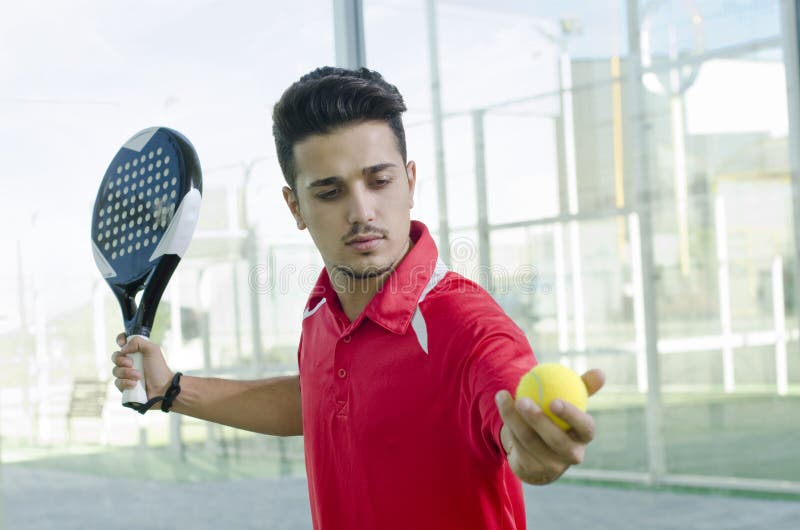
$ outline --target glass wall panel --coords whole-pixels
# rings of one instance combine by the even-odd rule
[[[780,467],[776,459],[799,455],[784,441],[798,435],[797,424],[784,422],[786,411],[796,406],[800,388],[797,331],[795,240],[793,211],[788,109],[780,1],[638,1],[533,3],[506,1],[461,0],[435,3],[437,56],[431,56],[426,2],[397,1],[365,3],[368,61],[405,91],[414,113],[409,136],[425,133],[418,172],[428,190],[436,188],[434,120],[441,119],[451,241],[477,235],[479,214],[475,180],[484,176],[491,247],[489,269],[494,296],[526,332],[540,360],[602,367],[610,377],[607,388],[592,401],[602,435],[588,455],[585,467],[609,471],[647,471],[659,464],[649,461],[648,418],[645,323],[654,322],[661,386],[666,470],[668,474],[800,481],[793,466]],[[392,24],[406,22],[416,61],[412,67],[394,58],[391,44],[384,37]],[[501,280],[529,267],[535,288]],[[416,212],[433,227],[438,227],[441,211],[434,207]],[[438,66],[440,84],[431,86],[430,60]],[[654,288],[652,304],[645,303],[643,281]],[[756,402],[783,414],[756,414]],[[442,117],[430,112],[435,97],[441,98]],[[652,264],[642,260],[641,249],[652,250]]]
[[[590,403],[599,433],[580,469],[611,479],[626,471],[656,481],[692,477],[722,485],[753,479],[765,490],[800,485],[800,354],[794,194],[798,169],[790,162],[800,131],[790,131],[785,50],[799,47],[783,37],[782,2],[775,0],[635,0],[535,2],[512,0],[441,0],[432,4],[421,0],[363,0],[367,63],[400,88],[409,109],[405,118],[409,157],[418,163],[414,215],[438,237],[441,224],[450,227],[450,268],[484,285],[527,335],[539,360],[605,369],[609,383]],[[268,113],[284,88],[313,67],[334,63],[333,4],[308,0],[297,2],[158,4],[158,17],[107,2],[53,5],[18,2],[3,8],[0,30],[9,53],[0,53],[1,224],[0,245],[6,252],[0,270],[0,456],[1,468],[41,472],[44,481],[67,484],[77,475],[177,482],[303,474],[302,439],[278,440],[161,413],[140,418],[120,405],[107,360],[121,326],[118,306],[97,273],[86,242],[88,208],[112,148],[146,125],[163,124],[183,131],[198,147],[205,177],[204,204],[196,236],[160,306],[151,338],[164,346],[170,365],[187,373],[249,378],[295,371],[301,311],[322,264],[307,235],[296,230],[280,194],[283,179],[274,154]],[[656,331],[659,393],[648,389],[645,325]],[[651,457],[656,446],[664,446],[665,477]],[[478,242],[487,229],[489,262],[483,262]],[[446,189],[446,217],[439,201],[439,189]],[[662,433],[647,429],[660,417]],[[74,509],[90,514],[89,503]]]
[[[70,496],[69,516],[91,518],[100,506],[118,502],[118,487],[151,491],[152,481],[171,483],[302,473],[302,438],[282,442],[185,418],[182,424],[169,424],[180,416],[154,412],[143,417],[121,406],[119,393],[112,383],[110,356],[122,324],[119,308],[93,262],[88,239],[91,204],[111,156],[134,132],[158,124],[184,132],[197,149],[204,173],[204,201],[194,239],[162,300],[151,337],[163,346],[170,366],[180,371],[246,378],[296,369],[296,350],[303,305],[311,286],[295,273],[314,261],[307,235],[297,231],[280,194],[283,178],[275,158],[270,119],[271,107],[288,85],[310,69],[333,62],[333,7],[331,2],[140,2],[135,5],[92,1],[75,4],[4,3],[0,24],[4,52],[0,53],[0,183],[0,222],[11,229],[0,231],[4,259],[0,269],[0,439],[4,493],[26,491],[27,498],[38,498],[42,483],[65,491],[123,478],[135,480],[94,494]],[[276,266],[293,265],[286,286],[261,293],[253,276],[266,266],[272,246],[287,246]],[[159,520],[180,520],[168,501],[160,506]],[[39,508],[23,515],[28,523],[39,516]],[[64,516],[41,525],[64,526]],[[27,477],[16,484],[8,477]]]
[[[591,400],[600,435],[587,455],[585,466],[616,471],[646,471],[646,443],[642,426],[644,419],[644,398],[637,389],[637,362],[630,265],[625,263],[628,241],[619,239],[618,227],[625,229],[625,217],[580,223],[575,228],[563,223],[492,231],[493,269],[514,271],[515,281],[508,284],[509,290],[493,292],[508,314],[525,330],[539,362],[564,362],[579,370],[588,366],[602,368],[610,377],[604,392]],[[577,257],[582,267],[579,276],[575,272],[575,262],[569,239],[577,227],[582,241]],[[584,281],[581,286],[576,283],[578,276]],[[579,289],[583,296],[575,297]]]

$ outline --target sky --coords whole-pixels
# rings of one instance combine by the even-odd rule
[[[308,241],[294,231],[279,194],[282,179],[274,158],[269,119],[271,107],[286,86],[314,67],[335,62],[332,2],[327,0],[271,1],[170,0],[0,2],[0,227],[0,243],[7,258],[0,263],[0,332],[19,323],[17,241],[21,241],[22,291],[43,293],[50,315],[86,301],[99,279],[89,248],[89,221],[96,189],[114,153],[134,132],[159,123],[181,130],[197,147],[208,188],[222,189],[242,181],[242,164],[254,163],[248,207],[252,220],[278,241]],[[473,171],[470,109],[558,89],[556,58],[561,45],[575,58],[606,57],[627,53],[625,0],[505,1],[450,0],[439,3],[439,51],[444,112],[461,114],[446,123],[448,172],[451,190]],[[428,50],[424,0],[364,0],[368,65],[381,71],[404,92],[408,105],[409,151],[421,161],[417,215],[435,225],[436,203],[431,131]],[[529,217],[532,210],[543,210],[555,191],[547,182],[555,167],[551,124],[558,107],[555,98],[545,98],[488,122],[497,173],[510,173],[511,182],[532,188],[489,206],[503,220]],[[680,47],[693,47],[697,36],[686,22],[695,8],[706,15],[705,46],[710,49],[749,39],[773,36],[779,31],[777,1],[710,0],[693,2],[675,1],[653,11],[653,48],[664,52],[667,40],[666,22],[678,20]],[[452,225],[474,224],[474,201],[472,184],[450,198]],[[695,107],[699,107],[737,73],[722,66]],[[752,118],[774,128],[785,102],[778,102]],[[511,155],[533,145],[535,162],[522,171]],[[758,89],[740,80],[740,95],[762,97]],[[562,42],[560,34],[561,20],[570,21],[576,30]],[[714,115],[698,116],[692,126],[713,127]],[[526,143],[512,131],[517,122],[531,134]],[[766,65],[764,75],[779,84],[780,72]],[[539,196],[540,203],[531,205],[531,196]],[[725,114],[724,104],[714,112]]]
[[[99,182],[117,149],[137,131],[156,124],[170,125],[188,136],[199,152],[209,186],[215,186],[215,169],[273,155],[268,121],[270,109],[282,89],[313,66],[334,62],[331,4],[317,1],[293,2],[106,2],[85,0],[76,2],[3,2],[0,11],[0,151],[3,162],[0,177],[4,190],[0,199],[0,242],[7,250],[23,239],[23,266],[29,290],[35,283],[48,291],[49,307],[63,307],[65,299],[84,299],[98,277],[89,250],[90,213]],[[10,259],[0,267],[1,289],[0,322],[15,320],[17,261]]]

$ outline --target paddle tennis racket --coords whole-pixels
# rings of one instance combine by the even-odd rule
[[[91,230],[92,247],[96,264],[119,302],[128,339],[134,336],[149,337],[160,299],[171,277],[188,246],[198,218],[201,200],[202,178],[198,157],[191,143],[177,131],[161,127],[144,129],[127,141],[114,157],[101,182],[94,205]],[[148,401],[141,353],[130,355],[135,369],[143,375],[135,388],[123,390],[122,401],[124,406],[143,412]]]

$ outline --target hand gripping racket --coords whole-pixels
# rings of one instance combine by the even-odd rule
[[[194,148],[184,136],[173,130],[155,126],[137,133],[117,152],[104,176],[95,200],[91,230],[92,247],[96,264],[119,302],[128,339],[135,335],[149,337],[159,302],[171,276],[188,246],[199,215],[202,187],[200,164]],[[131,354],[134,368],[144,375],[135,388],[123,391],[122,402],[124,406],[143,412],[153,404],[148,402],[141,354]],[[138,303],[135,298],[141,293]]]

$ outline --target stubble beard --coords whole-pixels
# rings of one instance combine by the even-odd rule
[[[358,270],[348,265],[337,265],[333,267],[333,275],[331,279],[333,283],[338,285],[346,291],[353,291],[359,282],[370,280],[377,280],[384,279],[393,271],[409,250],[411,243],[410,239],[407,239],[405,244],[397,256],[387,265],[382,266],[370,265]],[[362,287],[367,286],[361,283]]]

